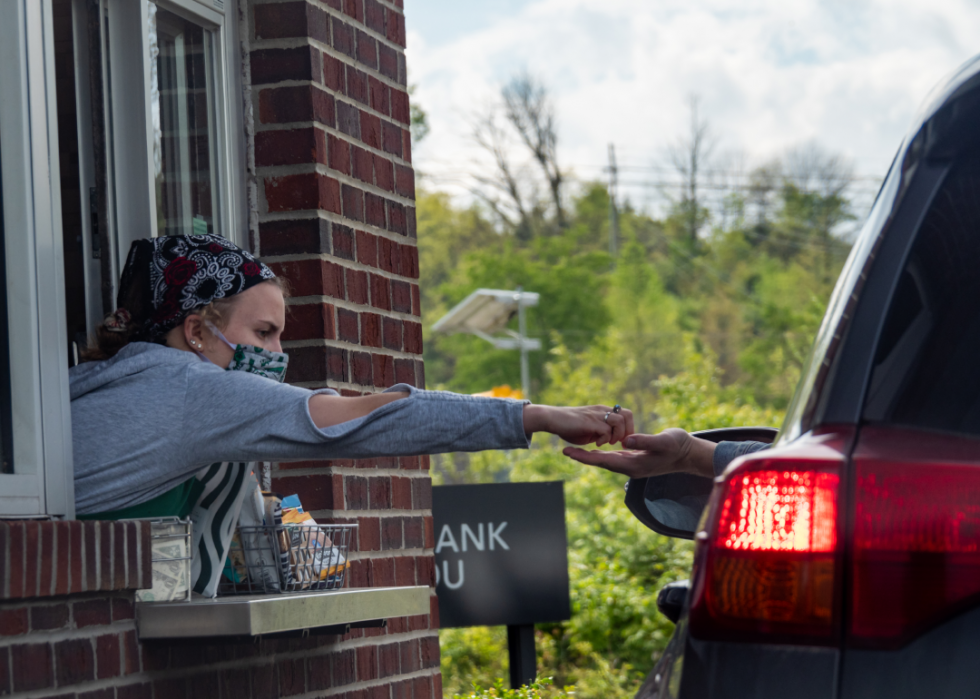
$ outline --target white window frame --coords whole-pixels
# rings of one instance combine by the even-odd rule
[[[68,353],[65,317],[59,159],[51,0],[0,0],[0,119],[0,175],[3,179],[3,193],[13,452],[13,474],[0,474],[0,516],[31,516],[74,517],[74,499],[70,407],[67,368]]]
[[[108,223],[111,250],[103,253],[111,260],[114,298],[120,273],[133,240],[157,236],[155,185],[153,169],[153,133],[150,92],[151,74],[148,19],[150,4],[177,14],[213,33],[214,41],[215,114],[217,218],[221,221],[221,233],[238,245],[248,246],[248,206],[245,185],[245,148],[241,57],[239,48],[238,3],[246,0],[102,0],[108,11],[107,33],[109,58],[103,77],[107,130],[111,123],[109,162]],[[82,197],[83,239],[92,240],[87,197]],[[95,276],[87,283],[90,298],[95,301],[100,280]]]

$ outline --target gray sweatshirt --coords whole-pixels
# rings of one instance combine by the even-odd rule
[[[320,430],[313,422],[308,408],[309,398],[318,393],[337,395],[331,389],[311,390],[277,382],[241,371],[226,371],[190,353],[150,343],[131,343],[108,361],[84,363],[70,370],[70,378],[76,505],[78,514],[113,511],[145,502],[179,485],[203,467],[216,462],[284,461],[401,456],[490,449],[527,448],[529,441],[523,429],[523,401],[475,397],[443,392],[420,390],[402,383],[386,390],[410,393],[410,397],[387,404],[362,417]]]

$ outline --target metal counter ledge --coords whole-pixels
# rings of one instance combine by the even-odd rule
[[[179,602],[137,602],[136,612],[139,639],[194,638],[238,636],[255,636],[351,625],[371,625],[385,619],[430,613],[430,588],[426,586],[406,587],[367,588],[305,593],[221,597],[216,599],[200,598]]]

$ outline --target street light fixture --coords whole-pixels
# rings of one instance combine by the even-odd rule
[[[525,398],[530,398],[528,352],[542,349],[540,340],[527,337],[526,328],[525,308],[538,305],[539,293],[525,292],[519,287],[512,291],[485,289],[478,289],[458,304],[432,326],[434,332],[450,334],[463,332],[475,335],[489,342],[497,349],[521,349],[521,367],[522,389]],[[506,328],[507,323],[512,319],[516,312],[518,316],[518,333]],[[496,335],[502,332],[504,336]]]

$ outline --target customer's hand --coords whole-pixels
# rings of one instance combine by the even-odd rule
[[[593,443],[599,446],[609,443],[620,442],[633,433],[633,417],[630,410],[623,409],[618,413],[612,412],[614,408],[600,405],[577,407],[559,407],[529,404],[524,407],[524,429],[528,434],[541,431],[552,433],[572,444],[581,445]]]
[[[570,447],[563,450],[564,455],[585,464],[598,466],[636,479],[678,472],[683,472],[710,477],[714,477],[713,458],[715,444],[692,436],[682,429],[670,428],[656,435],[634,434],[623,444],[634,451],[591,451]]]

